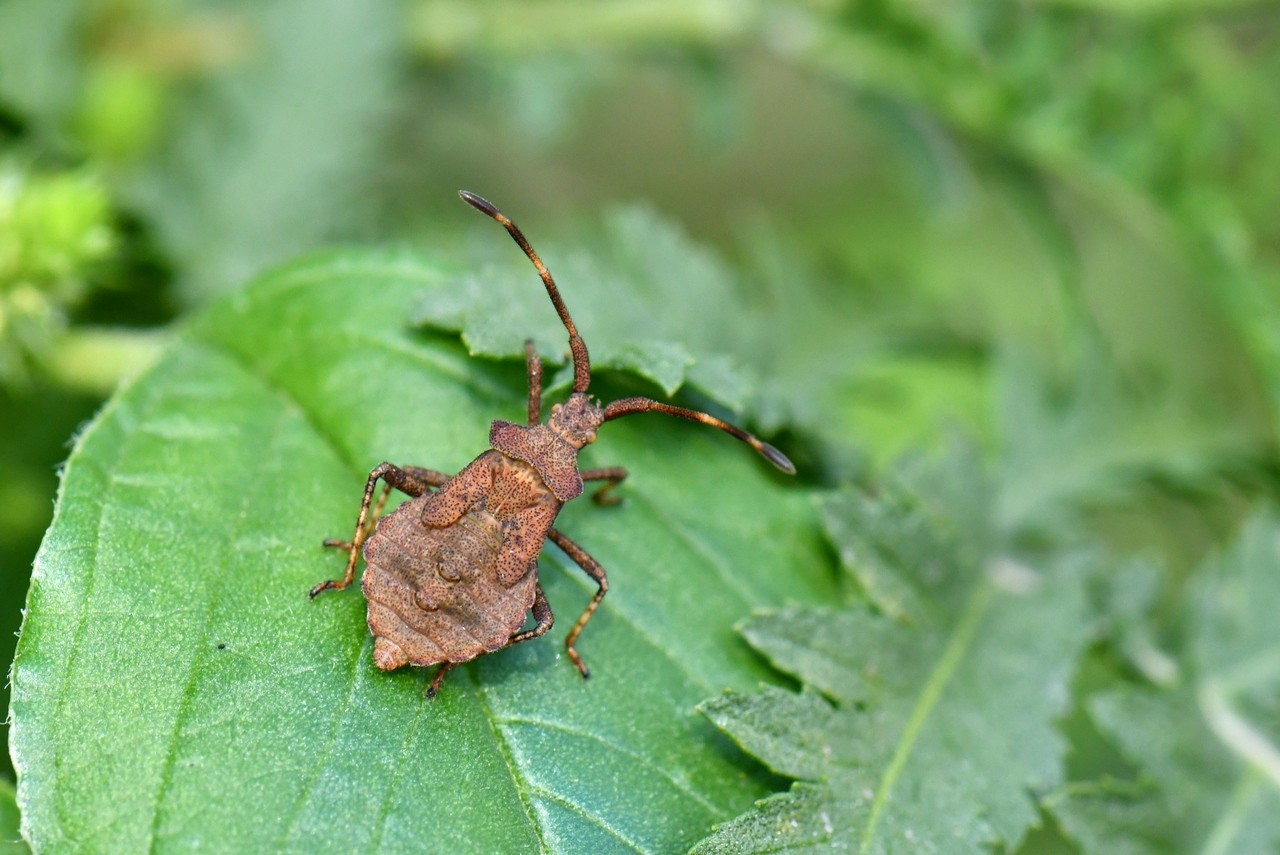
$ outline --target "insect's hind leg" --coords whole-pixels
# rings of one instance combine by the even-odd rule
[[[439,691],[443,681],[448,672],[452,670],[458,663],[445,662],[439,666],[434,676],[425,693],[425,697],[429,700],[433,699]]]
[[[377,521],[381,517],[392,488],[391,483],[386,483],[379,499],[359,535],[350,540],[342,540],[334,538],[327,538],[321,544],[327,548],[333,548],[348,552],[352,549],[354,543],[365,540],[374,529]]]
[[[597,592],[566,637],[566,653],[585,679],[591,675],[589,670],[576,650],[575,646],[577,639],[608,591],[608,583],[606,571],[600,564],[572,540],[552,527],[547,536],[558,546],[594,580],[598,583],[599,587]]]
[[[533,628],[513,635],[509,640],[507,647],[545,634],[554,625],[554,616],[542,587],[537,585],[532,611],[537,623]],[[435,697],[438,692],[447,673],[456,667],[458,663],[445,662],[440,665],[426,691],[425,696],[429,700]]]
[[[554,616],[549,603],[540,584],[535,589],[535,599],[531,610],[537,624],[532,628],[515,634],[507,641],[509,646],[541,636],[551,629],[554,623]]]
[[[331,589],[340,590],[351,584],[360,548],[372,530],[386,503],[390,491],[393,487],[415,498],[444,483],[450,478],[443,473],[419,467],[409,467],[401,468],[384,461],[369,473],[352,541],[324,540],[324,546],[345,549],[350,553],[344,575],[341,580],[325,580],[312,588],[309,595],[313,598],[323,591]],[[383,480],[386,486],[372,514],[369,513],[374,491],[379,480]]]
[[[602,480],[608,482],[592,493],[592,500],[597,504],[603,506],[611,506],[619,504],[621,500],[618,496],[613,495],[611,491],[627,477],[628,473],[624,467],[616,466],[585,470],[579,474],[583,481]]]

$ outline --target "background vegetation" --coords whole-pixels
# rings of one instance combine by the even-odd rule
[[[866,851],[897,851],[914,819],[909,808],[848,799],[860,787],[958,776],[918,807],[965,830],[957,839],[940,819],[933,839],[1031,852],[1275,851],[1280,762],[1280,659],[1276,492],[1280,370],[1280,10],[1268,3],[1102,0],[1017,5],[653,0],[635,3],[289,0],[268,5],[186,0],[8,0],[0,14],[0,617],[15,633],[69,440],[122,379],[145,369],[167,341],[180,340],[131,401],[162,392],[181,351],[255,326],[285,274],[238,303],[217,302],[263,271],[318,247],[410,247],[425,277],[452,276],[425,298],[389,274],[396,337],[425,322],[492,356],[515,355],[525,317],[548,355],[560,351],[553,319],[509,243],[455,199],[462,186],[489,196],[519,220],[558,276],[612,383],[656,394],[677,389],[735,411],[793,453],[842,591],[745,623],[738,656],[764,655],[717,672],[738,694],[687,701],[746,750],[728,761],[752,781],[733,793],[710,788],[704,825],[638,849],[702,843],[708,850],[766,846],[793,827],[795,847],[853,840]],[[888,682],[863,685],[874,652],[832,672],[819,667],[840,650],[906,649]],[[1053,602],[1003,610],[1025,563],[1053,578]],[[954,747],[977,734],[1014,733],[1042,750],[999,754]],[[461,400],[482,404],[519,395],[517,362],[475,369],[508,380]],[[334,268],[366,257],[339,255],[320,265],[357,300],[381,299]],[[353,440],[351,471],[387,455],[368,434]],[[529,300],[486,329],[492,300]],[[257,354],[293,353],[264,326]],[[994,673],[1019,690],[975,700]],[[1014,613],[1039,615],[1041,635],[1020,636]],[[998,640],[1025,647],[1026,662],[998,659]],[[947,658],[967,636],[987,641],[957,662]],[[863,741],[919,748],[874,756]],[[728,621],[746,620],[761,586]],[[989,727],[947,731],[970,716]],[[305,303],[342,314],[340,300]],[[751,799],[788,791],[751,812]],[[354,494],[359,476],[333,479]]]

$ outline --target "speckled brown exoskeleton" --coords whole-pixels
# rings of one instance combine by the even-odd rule
[[[568,401],[553,406],[548,422],[541,422],[541,362],[531,342],[525,343],[529,388],[527,426],[494,420],[489,437],[491,447],[453,477],[433,470],[382,463],[370,471],[352,540],[326,540],[325,545],[349,552],[343,579],[323,581],[310,591],[311,598],[328,589],[343,589],[351,583],[362,547],[366,565],[361,586],[368,602],[367,622],[375,641],[373,658],[379,669],[439,665],[426,694],[434,697],[447,672],[458,664],[547,633],[555,619],[539,582],[537,556],[548,538],[598,584],[598,590],[565,639],[567,654],[584,678],[590,673],[574,645],[608,590],[607,573],[599,563],[553,525],[563,504],[583,494],[585,481],[605,482],[592,496],[601,505],[618,501],[609,492],[628,475],[622,467],[578,470],[578,450],[594,441],[602,423],[638,413],[655,412],[700,422],[740,438],[785,473],[795,473],[791,462],[778,450],[741,429],[708,414],[639,397],[622,398],[605,405],[587,395],[591,374],[588,353],[550,274],[516,225],[486,200],[463,190],[461,198],[503,225],[535,266],[568,333],[575,380]],[[388,515],[378,520],[392,487],[413,498]],[[372,500],[379,479],[386,485],[375,507]],[[536,625],[524,629],[530,610]]]

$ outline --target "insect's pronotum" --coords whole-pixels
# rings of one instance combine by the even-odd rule
[[[567,654],[584,678],[590,673],[575,644],[609,588],[606,572],[598,562],[553,525],[563,504],[583,494],[585,481],[604,482],[592,497],[602,505],[618,501],[609,492],[628,475],[621,466],[578,470],[577,455],[604,422],[641,413],[655,412],[708,424],[744,441],[785,473],[796,471],[785,455],[748,432],[708,414],[640,397],[621,398],[605,405],[587,395],[591,374],[588,354],[551,275],[516,225],[487,200],[463,190],[460,197],[504,226],[536,268],[568,334],[574,372],[573,390],[566,402],[553,405],[547,422],[541,420],[541,362],[531,342],[525,343],[529,389],[527,426],[494,420],[490,429],[489,448],[453,477],[431,469],[382,463],[370,471],[352,540],[326,540],[325,545],[349,552],[344,577],[315,585],[311,598],[328,589],[343,589],[351,583],[362,547],[366,565],[361,586],[368,601],[368,625],[375,639],[374,660],[379,669],[439,665],[426,694],[434,697],[449,669],[459,664],[546,633],[555,619],[538,579],[537,555],[548,538],[599,584],[598,590],[565,639]],[[413,497],[392,513],[378,520],[392,487]],[[386,485],[375,506],[373,499],[378,480]],[[531,610],[536,626],[522,629]]]

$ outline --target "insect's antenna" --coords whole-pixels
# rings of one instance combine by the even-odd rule
[[[458,193],[464,201],[503,225],[537,269],[552,302],[569,335],[569,342],[574,364],[574,379],[573,392],[580,393],[587,391],[590,380],[590,363],[586,345],[579,335],[550,273],[518,227],[487,200],[473,193],[463,190]]]
[[[657,412],[705,424],[721,430],[745,442],[780,470],[788,474],[795,474],[795,468],[791,461],[778,449],[736,426],[703,412],[674,406],[643,397],[630,397],[611,402],[604,409],[604,422],[614,419],[645,412]]]

